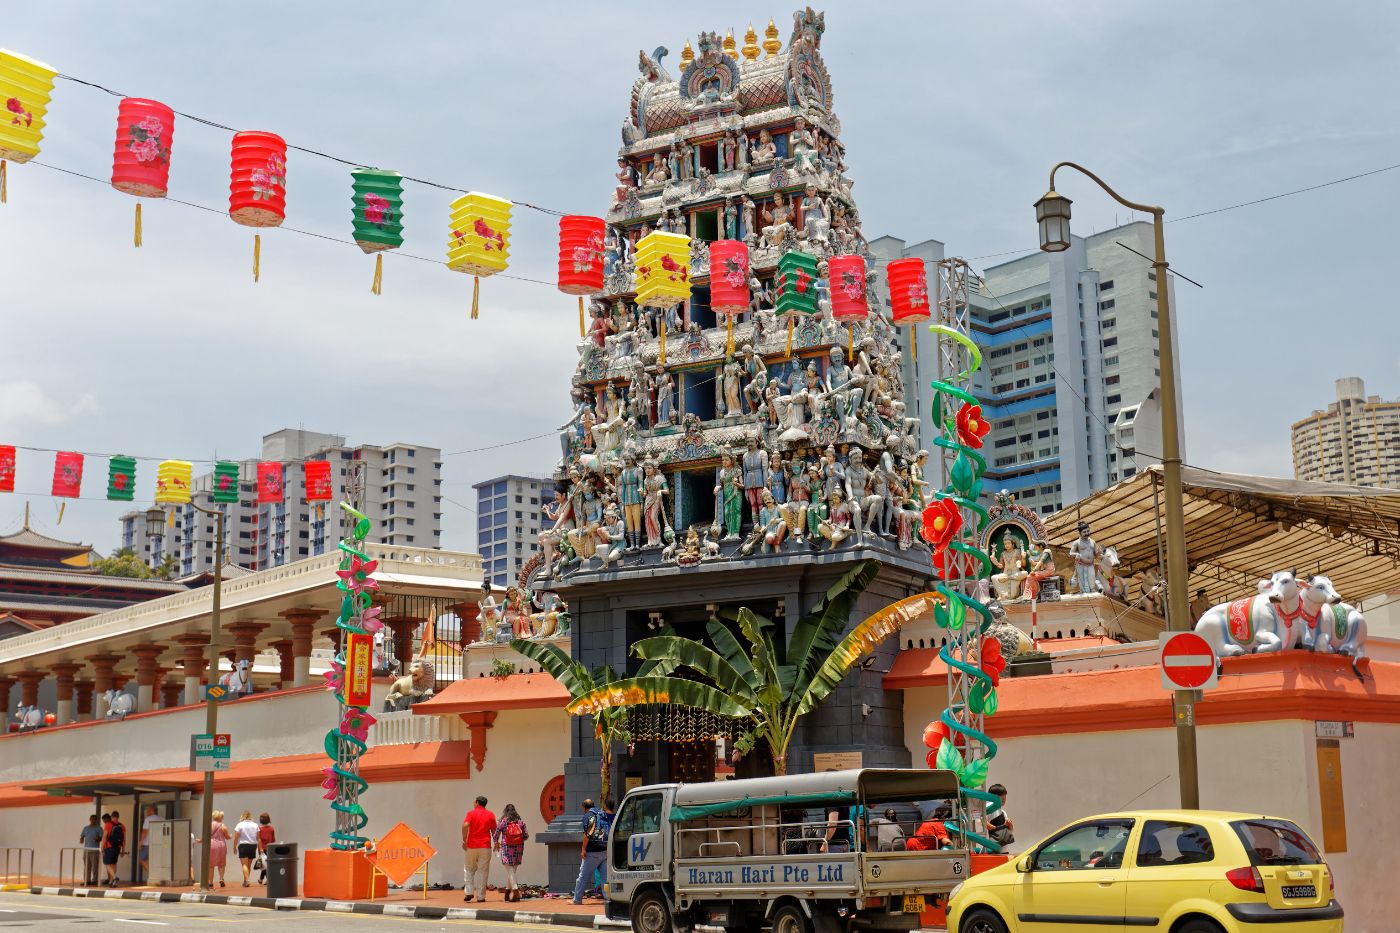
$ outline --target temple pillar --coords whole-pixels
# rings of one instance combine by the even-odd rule
[[[208,636],[204,634],[184,634],[173,639],[182,647],[183,652],[181,662],[184,678],[183,688],[184,692],[183,701],[187,705],[202,702],[204,698],[201,689],[202,676],[207,666],[206,651],[208,643]]]
[[[75,696],[75,721],[86,721],[93,718],[94,685],[91,680],[76,680],[74,684]]]
[[[398,674],[406,674],[413,655],[413,636],[418,627],[424,623],[423,619],[412,617],[399,616],[383,619],[385,626],[391,631],[394,656],[399,665]]]
[[[136,712],[149,712],[153,707],[157,666],[157,660],[165,650],[164,645],[142,644],[131,647],[130,652],[137,657],[137,689]]]
[[[9,709],[10,694],[16,681],[14,677],[9,675],[0,675],[0,711],[5,717],[4,723],[0,723],[0,732],[7,731],[10,722]]]
[[[340,650],[340,638],[342,631],[338,626],[320,631],[320,634],[329,639],[331,643],[331,649],[334,654],[339,654]]]
[[[246,692],[253,693],[253,661],[257,651],[256,638],[269,627],[267,623],[239,622],[225,626],[225,631],[232,635],[234,640],[233,662],[235,673],[239,664],[245,660],[248,664]]]
[[[22,671],[16,676],[21,688],[20,706],[32,707],[37,705],[39,684],[45,679],[45,673],[38,671]]]
[[[280,613],[289,623],[291,630],[293,665],[291,685],[296,687],[307,686],[310,682],[310,659],[315,626],[323,617],[325,613],[310,609],[292,609]]]
[[[120,657],[112,654],[98,654],[86,658],[92,664],[94,671],[93,687],[95,698],[95,709],[93,719],[102,719],[106,717],[108,708],[107,691],[115,689],[114,676],[114,668]]]
[[[279,658],[279,678],[278,689],[287,689],[292,686],[294,671],[293,642],[289,639],[284,639],[271,642],[270,647],[277,651]]]
[[[481,638],[480,615],[480,603],[473,601],[469,601],[446,606],[459,617],[460,641],[462,646],[473,644]]]
[[[176,668],[162,668],[158,675],[161,700],[161,708],[166,709],[174,708],[182,705],[182,699],[184,687],[182,680],[169,676],[175,672]]]
[[[57,724],[66,724],[75,720],[73,706],[75,674],[83,667],[79,662],[61,662],[52,665],[51,670],[55,677],[56,683],[56,695],[57,699],[55,712]]]

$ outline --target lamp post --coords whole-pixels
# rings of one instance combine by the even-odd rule
[[[1164,208],[1127,201],[1094,173],[1073,162],[1060,162],[1051,169],[1049,190],[1035,205],[1041,251],[1062,252],[1070,247],[1071,201],[1055,191],[1055,173],[1062,168],[1071,168],[1090,178],[1115,200],[1130,209],[1149,213],[1153,216],[1154,248],[1161,368],[1162,459],[1165,503],[1167,613],[1170,630],[1183,631],[1191,629],[1188,600],[1188,569],[1185,543],[1179,421],[1176,391],[1176,369],[1172,320],[1170,314],[1164,238]],[[1195,692],[1177,690],[1174,694],[1174,718],[1176,727],[1181,808],[1199,809],[1199,795],[1194,710]]]
[[[216,684],[219,670],[219,644],[222,579],[225,528],[224,513],[221,509],[210,509],[200,506],[192,497],[190,504],[196,511],[214,517],[216,522],[215,560],[207,662],[208,670],[206,678],[210,686]],[[214,790],[214,773],[210,770],[204,774],[201,839],[201,886],[205,891],[212,888],[211,836]],[[210,735],[217,734],[218,700],[206,692],[206,732]],[[165,523],[164,510],[154,507],[146,512],[148,537],[154,522],[159,522],[157,529]]]

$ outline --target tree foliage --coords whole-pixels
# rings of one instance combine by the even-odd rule
[[[153,577],[152,571],[134,552],[131,548],[120,548],[107,557],[95,560],[92,565],[101,575],[137,579],[149,579]]]

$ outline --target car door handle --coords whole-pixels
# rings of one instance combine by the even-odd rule
[[[1111,880],[1107,881],[1099,881],[1098,884],[1101,887],[1111,887],[1115,882]]]

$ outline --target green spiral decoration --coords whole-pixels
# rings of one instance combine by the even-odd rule
[[[346,706],[344,700],[345,694],[342,688],[338,693],[340,713],[336,726],[325,735],[324,749],[332,764],[325,770],[334,777],[332,810],[339,814],[336,829],[330,833],[331,847],[340,850],[360,849],[371,840],[359,832],[370,821],[358,799],[369,785],[352,768],[368,747],[363,740],[344,731],[357,713],[367,715],[367,707]],[[373,563],[361,547],[371,528],[370,519],[343,501],[339,506],[355,519],[350,538],[342,540],[337,546],[342,553],[336,587],[343,593],[337,624],[342,633],[335,663],[340,672],[345,672],[347,634],[368,634],[364,624],[364,613],[372,604],[372,598],[350,572]],[[362,575],[367,579],[369,570]]]
[[[934,587],[945,599],[935,607],[935,623],[950,634],[938,655],[950,670],[962,672],[973,684],[964,701],[955,700],[938,716],[946,734],[930,757],[934,765],[957,773],[964,798],[983,801],[989,816],[1001,808],[1000,798],[984,790],[990,762],[997,754],[997,743],[971,724],[975,715],[993,716],[998,708],[997,691],[990,675],[979,666],[965,662],[953,648],[975,640],[981,658],[981,641],[994,620],[988,607],[949,585],[988,579],[996,568],[989,555],[977,546],[977,538],[991,518],[979,501],[987,461],[961,438],[955,405],[978,406],[980,401],[965,389],[982,363],[981,351],[967,334],[944,325],[930,325],[930,331],[961,345],[967,354],[968,366],[949,382],[933,381],[935,417],[940,434],[932,443],[955,454],[946,487],[934,492],[934,503],[926,510],[925,527],[930,510],[943,513],[945,500],[956,506],[962,519],[952,537],[942,547],[942,581]],[[948,829],[964,834],[978,850],[995,853],[1002,847],[990,837],[959,827],[955,820],[949,820]],[[958,748],[953,736],[962,736],[969,750],[978,742],[985,748],[985,755],[970,762]]]

